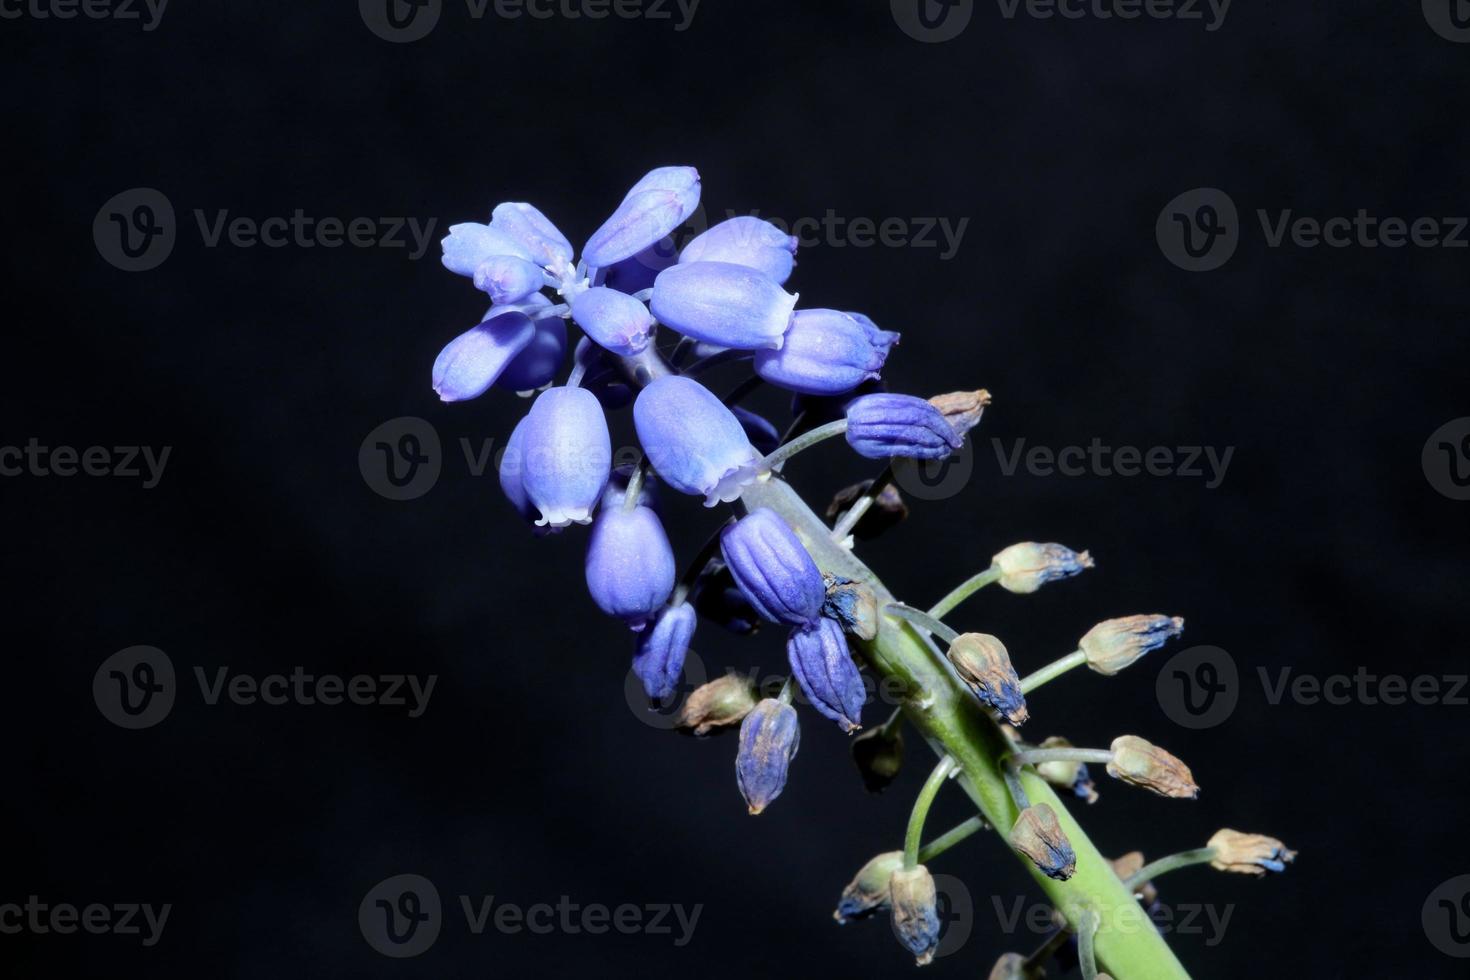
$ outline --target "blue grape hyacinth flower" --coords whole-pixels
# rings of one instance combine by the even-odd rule
[[[842,629],[834,620],[823,618],[811,625],[792,630],[787,643],[788,656],[793,676],[814,708],[824,716],[836,722],[848,734],[861,727],[861,714],[866,695],[862,677],[852,657]]]
[[[819,618],[825,597],[825,582],[813,559],[784,520],[769,508],[760,508],[722,530],[720,544],[723,557],[737,585],[755,609],[766,619],[792,626],[812,625]]]
[[[652,382],[638,394],[633,408],[636,432],[649,461],[662,480],[676,491],[705,497],[706,507],[736,499],[744,486],[759,478],[760,453],[753,447],[739,420],[716,396],[696,380],[672,374]]]
[[[590,524],[593,510],[606,486],[611,470],[611,439],[602,408],[594,396],[581,388],[553,387],[538,395],[526,419],[521,448],[524,459],[523,486],[530,499],[541,511],[536,524],[560,528],[572,523]]]
[[[652,626],[639,634],[632,666],[633,671],[640,680],[648,697],[656,703],[668,701],[676,691],[691,640],[696,626],[697,616],[694,608],[685,602],[663,609],[656,617]]]
[[[848,424],[846,439],[850,446],[862,456],[878,459],[893,457],[936,459],[945,457],[963,445],[963,440],[938,409],[924,399],[908,395],[881,393],[857,398],[847,406],[845,414]]]
[[[789,766],[798,751],[800,738],[799,721],[794,707],[776,699],[767,698],[758,703],[741,723],[736,763],[737,785],[752,815],[760,814],[781,794],[787,781]]]

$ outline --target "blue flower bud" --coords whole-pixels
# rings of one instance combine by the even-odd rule
[[[759,508],[721,532],[721,551],[736,583],[755,609],[766,619],[792,626],[805,626],[818,620],[825,596],[823,577],[809,554],[785,521],[769,508]]]
[[[583,261],[591,267],[602,268],[633,256],[671,233],[693,213],[699,202],[701,188],[698,171],[691,167],[662,167],[649,172],[630,190],[614,213],[590,238],[583,249]]]
[[[577,295],[571,302],[571,316],[595,343],[614,354],[629,356],[638,354],[646,349],[655,331],[655,320],[643,304],[629,295],[607,287],[593,287]]]
[[[510,304],[519,303],[538,291],[545,283],[544,273],[534,262],[514,256],[501,255],[488,258],[476,268],[473,277],[474,287],[487,293],[495,304]]]
[[[768,221],[752,216],[739,216],[721,222],[692,239],[677,258],[680,263],[707,261],[727,262],[758,270],[778,284],[783,284],[789,277],[795,264],[794,257],[798,244],[798,239],[785,233]]]
[[[737,349],[780,348],[791,320],[797,297],[760,272],[743,266],[721,262],[698,262],[676,265],[660,273],[655,281],[650,302],[652,311],[659,321],[688,336],[724,347]]]
[[[594,395],[580,388],[552,387],[538,395],[526,419],[523,445],[525,461],[523,483],[527,494],[540,510],[539,526],[563,527],[573,522],[585,524],[591,522],[591,514],[609,478],[611,466],[611,439],[602,409]]]
[[[488,225],[475,223],[460,223],[450,227],[450,234],[441,240],[442,264],[450,271],[470,278],[484,262],[495,256],[506,255],[532,261],[532,254],[511,236]]]
[[[754,449],[736,417],[715,395],[696,381],[682,376],[670,375],[655,380],[638,394],[633,409],[635,428],[647,458],[663,481],[679,492],[704,496],[706,507],[736,499],[744,486],[758,478],[760,454]]]
[[[496,206],[492,213],[491,227],[514,240],[530,257],[534,262],[560,276],[570,271],[573,249],[569,241],[543,213],[529,203],[507,202]]]
[[[921,398],[897,394],[875,394],[858,398],[848,405],[846,415],[849,425],[845,436],[849,444],[860,456],[876,459],[899,457],[930,459],[943,458],[962,446],[963,441],[937,408]]]
[[[535,333],[533,322],[522,313],[508,312],[482,322],[450,342],[436,358],[432,371],[433,389],[445,403],[477,398],[494,383],[511,361],[529,345]]]
[[[768,698],[759,702],[741,724],[736,762],[737,783],[751,814],[759,814],[781,794],[786,782],[790,763],[797,753],[800,735],[797,713],[793,707],[778,700]]]
[[[588,590],[595,603],[607,614],[622,619],[635,631],[642,630],[652,615],[666,603],[672,593],[677,573],[674,552],[655,511],[645,506],[626,507],[621,505],[621,494],[616,494],[617,504],[600,508],[593,525],[585,561],[585,574]]]
[[[519,392],[531,392],[550,384],[556,377],[565,359],[568,338],[566,321],[558,316],[534,318],[535,333],[528,346],[511,360],[495,383],[497,387]],[[526,299],[522,306],[541,307],[551,306],[551,301],[544,294],[536,293]],[[502,308],[492,307],[487,317],[494,315]]]
[[[937,892],[934,880],[923,864],[910,869],[900,868],[892,873],[890,880],[890,901],[894,929],[902,943],[916,958],[918,965],[927,965],[933,958],[938,945],[941,926],[937,908]]]
[[[861,675],[851,656],[841,627],[832,620],[823,618],[812,625],[793,629],[787,643],[788,657],[793,674],[812,706],[824,716],[838,723],[845,733],[850,733],[860,727],[860,717],[866,694]]]
[[[676,691],[697,618],[693,609],[686,602],[666,608],[657,616],[652,627],[639,636],[633,661],[633,670],[643,683],[646,694],[654,702],[668,701]]]
[[[761,416],[739,406],[732,406],[730,409],[739,422],[753,446],[763,455],[767,455],[780,445],[780,434],[773,424]]]
[[[891,347],[899,340],[899,334],[878,329],[867,317],[824,309],[795,311],[781,349],[756,351],[753,368],[765,381],[802,393],[812,395],[833,395],[852,390],[864,381],[878,379]]]

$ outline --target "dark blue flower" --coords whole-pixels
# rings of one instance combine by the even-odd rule
[[[812,558],[784,520],[769,508],[759,508],[721,532],[721,551],[736,583],[755,609],[766,619],[792,626],[808,625],[818,620],[825,595],[823,578]]]
[[[877,459],[896,457],[931,459],[943,458],[962,446],[963,441],[937,408],[923,399],[906,395],[886,393],[863,396],[846,406],[848,426],[846,438],[850,446],[862,456]]]
[[[866,694],[860,672],[853,661],[842,628],[831,619],[821,618],[814,624],[792,630],[787,643],[788,658],[793,675],[814,708],[824,716],[838,723],[845,733],[850,733],[860,727],[861,713]]]
[[[640,679],[649,698],[657,703],[671,699],[677,688],[690,642],[696,625],[697,617],[693,608],[685,602],[666,608],[657,616],[652,627],[639,634],[633,661],[633,671]]]

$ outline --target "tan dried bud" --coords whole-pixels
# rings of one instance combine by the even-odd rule
[[[1001,956],[992,969],[987,980],[1031,980],[1038,975],[1026,969],[1026,957],[1020,954],[1011,952]]]
[[[1267,871],[1283,872],[1287,863],[1293,862],[1297,852],[1288,849],[1281,840],[1262,835],[1243,833],[1228,829],[1221,829],[1213,835],[1207,845],[1217,853],[1210,865],[1218,870],[1262,876]]]
[[[1076,872],[1076,856],[1052,808],[1044,803],[1031,805],[1021,812],[1009,835],[1011,846],[1030,859],[1036,867],[1049,877],[1059,880],[1068,880]]]
[[[949,422],[961,439],[981,421],[984,409],[993,401],[990,393],[983,388],[972,391],[957,391],[934,396],[928,400]]]
[[[1181,617],[1172,617],[1156,614],[1146,614],[1108,620],[1094,626],[1079,642],[1079,649],[1086,655],[1088,667],[1106,676],[1112,676],[1182,632],[1185,624]]]
[[[1139,851],[1133,851],[1111,861],[1112,866],[1119,879],[1125,882],[1135,874],[1142,870],[1146,863],[1144,854]],[[1135,895],[1141,899],[1145,906],[1152,905],[1157,899],[1158,895],[1157,890],[1151,882],[1144,882],[1133,889]]]
[[[898,489],[889,483],[879,493],[871,506],[854,527],[852,532],[855,537],[862,540],[871,540],[906,519],[909,514],[909,509]],[[867,493],[874,481],[866,480],[844,488],[835,495],[825,511],[828,521],[835,521],[852,506],[856,500]]]
[[[1083,762],[1054,760],[1035,765],[1037,773],[1051,785],[1070,790],[1078,797],[1090,804],[1095,803],[1099,797],[1087,766]],[[1071,748],[1071,744],[1067,739],[1057,736],[1047,737],[1040,745],[1040,748]]]
[[[997,637],[980,633],[967,633],[959,635],[950,646],[947,655],[961,678],[972,690],[981,702],[999,711],[1004,718],[1013,725],[1023,724],[1029,716],[1018,678],[1005,647]]]
[[[1125,735],[1114,740],[1110,747],[1114,759],[1106,765],[1109,775],[1167,797],[1192,799],[1197,797],[1199,789],[1186,765],[1173,755],[1137,736]]]
[[[877,636],[879,618],[876,594],[870,586],[842,577],[828,574],[823,576],[826,590],[822,611],[823,615],[838,622],[845,631],[862,640],[872,640]]]
[[[1027,594],[1035,592],[1044,584],[1077,575],[1082,571],[1094,567],[1095,562],[1087,551],[1078,552],[1057,543],[1023,542],[1006,548],[992,557],[992,566],[1000,571],[999,585],[1012,593]]]
[[[843,891],[837,908],[834,912],[834,919],[841,924],[863,918],[880,909],[888,907],[890,899],[890,880],[894,872],[903,866],[903,851],[891,851],[878,855],[867,862]]]
[[[722,677],[704,684],[693,691],[679,710],[675,724],[681,729],[701,737],[720,727],[732,726],[741,722],[757,703],[757,690],[750,677],[734,673],[729,673]]]
[[[941,926],[938,914],[936,885],[930,873],[922,864],[910,869],[900,868],[892,873],[890,880],[890,898],[893,926],[901,942],[915,955],[917,964],[922,966],[931,962],[938,945]]]

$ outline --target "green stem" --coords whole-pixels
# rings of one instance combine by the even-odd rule
[[[1091,910],[1084,913],[1077,930],[1079,963],[1084,980],[1096,980],[1098,973],[1095,939],[1099,923],[1097,913]]]
[[[1023,694],[1029,693],[1033,690],[1064,674],[1074,668],[1086,662],[1086,655],[1079,650],[1053,662],[1020,680],[1019,686]]]
[[[876,639],[859,644],[874,673],[898,683],[906,693],[904,713],[938,756],[952,755],[960,767],[960,784],[990,826],[997,829],[1005,849],[1015,854],[1003,838],[1019,816],[1003,779],[1001,759],[1012,750],[1002,731],[953,672],[943,654],[928,637],[904,622],[883,618]],[[1028,860],[1017,857],[1053,906],[1075,927],[1087,909],[1097,909],[1102,926],[1095,943],[1099,959],[1115,980],[1187,980],[1188,974],[1137,901],[1052,788],[1034,772],[1022,771],[1020,778],[1034,804],[1045,803],[1053,809],[1077,857],[1077,872],[1065,882],[1048,878]],[[779,513],[795,531],[821,569],[869,585],[883,605],[894,601],[891,593],[871,569],[832,539],[830,529],[783,480],[775,478],[748,486],[744,496],[748,507],[769,507]]]
[[[997,581],[1001,575],[999,567],[993,566],[966,580],[945,596],[929,610],[930,615],[940,619],[951,611],[966,599],[982,588]]]
[[[987,827],[983,819],[977,815],[970,818],[921,847],[918,853],[918,863],[926,864],[959,843]]]
[[[847,429],[847,419],[840,419],[814,428],[780,446],[759,462],[760,470],[774,470],[793,456],[827,439],[842,435]]]
[[[929,776],[920,791],[914,803],[907,827],[904,852],[904,869],[912,869],[917,866],[924,824],[929,810],[939,790],[956,768],[956,761],[950,756],[946,755],[939,762]]]
[[[861,519],[896,476],[891,462],[840,518],[833,528],[832,537],[840,542],[851,533]]]
[[[959,634],[933,616],[918,609],[901,603],[890,603],[884,607],[884,612],[909,622],[944,641],[948,645],[953,643]]]
[[[645,478],[644,465],[640,462],[635,464],[628,481],[623,502],[624,511],[632,511],[637,507],[640,499]]]
[[[1185,867],[1211,862],[1216,856],[1216,851],[1209,847],[1178,853],[1161,858],[1144,866],[1125,881],[1130,890],[1135,890],[1144,884],[1165,873]]]
[[[1034,765],[1050,762],[1076,762],[1106,764],[1113,760],[1113,753],[1109,750],[1065,747],[1040,748],[1021,750],[1012,755],[1010,760],[1017,766]]]

